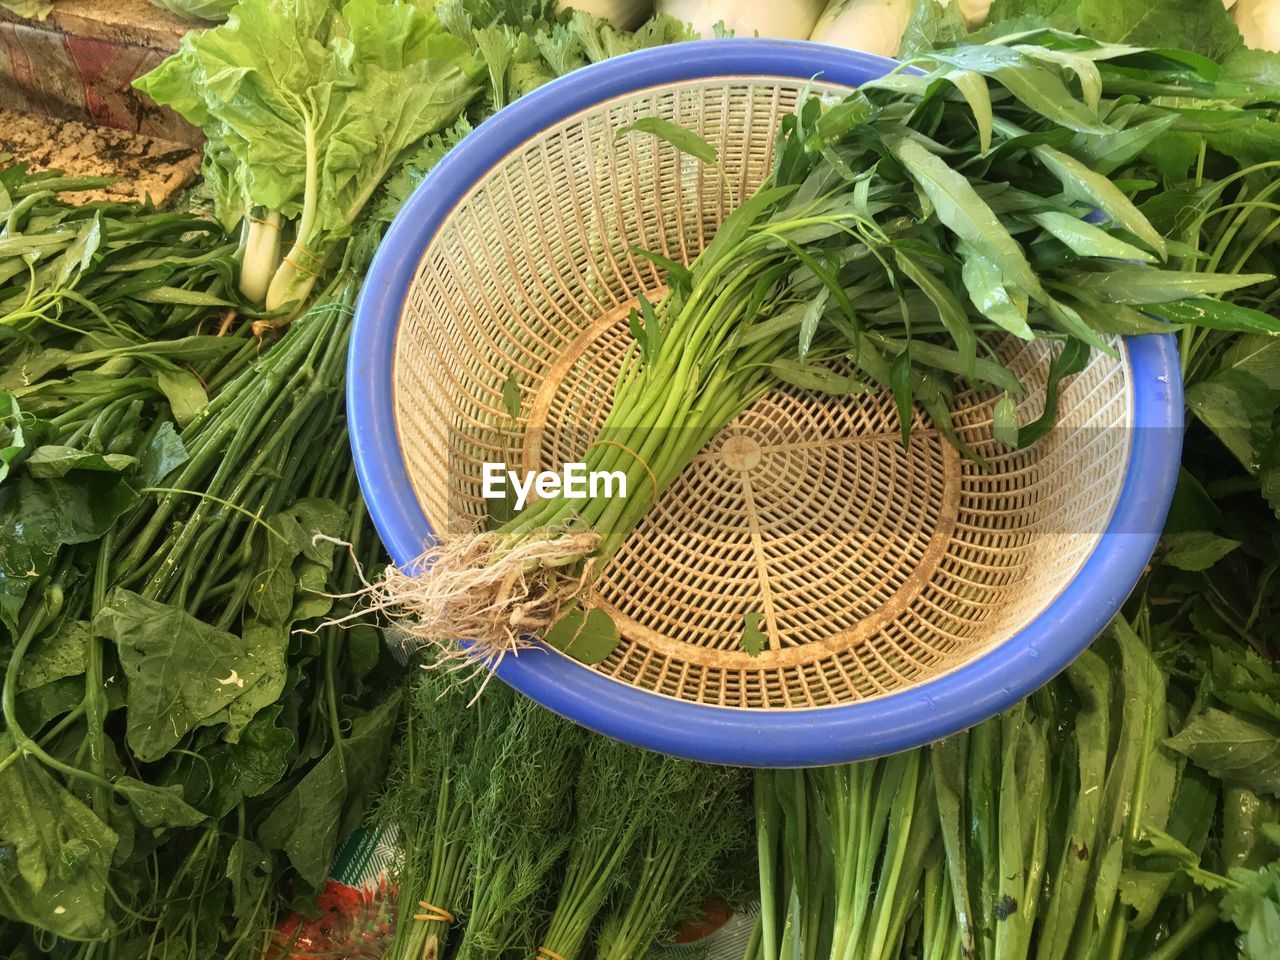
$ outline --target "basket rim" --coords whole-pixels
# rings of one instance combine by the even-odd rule
[[[545,706],[597,732],[638,746],[699,761],[750,766],[798,767],[855,761],[917,747],[976,724],[1022,699],[1060,672],[1101,633],[1133,589],[1156,545],[1172,497],[1180,460],[1183,423],[1183,392],[1175,337],[1168,334],[1126,338],[1134,421],[1124,481],[1109,524],[1076,575],[1032,621],[999,646],[919,686],[861,702],[791,710],[740,709],[678,700],[618,682],[568,658],[534,649],[503,659],[497,676]],[[504,157],[541,131],[601,102],[651,86],[729,76],[767,76],[856,86],[900,67],[895,60],[811,41],[754,39],[692,41],[635,52],[578,70],[538,88],[482,123],[444,158],[404,204],[377,250],[357,303],[348,356],[346,394],[351,442],[358,478],[374,525],[395,564],[412,564],[434,533],[416,498],[403,461],[394,412],[393,358],[402,308],[424,250],[460,200]]]

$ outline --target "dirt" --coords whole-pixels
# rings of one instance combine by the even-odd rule
[[[158,205],[164,204],[195,179],[199,172],[200,149],[153,137],[63,120],[0,109],[0,154],[12,154],[15,160],[28,162],[34,170],[57,169],[71,175],[108,176],[119,181],[111,186],[81,194],[84,199],[150,199]]]

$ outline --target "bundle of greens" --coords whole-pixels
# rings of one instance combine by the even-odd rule
[[[185,35],[179,52],[135,83],[139,89],[200,127],[208,139],[203,172],[214,193],[216,213],[228,229],[241,228],[240,288],[247,298],[289,318],[297,315],[317,280],[337,263],[360,215],[378,187],[416,143],[451,126],[478,99],[485,115],[538,85],[589,61],[682,38],[685,32],[673,21],[658,18],[632,35],[582,13],[556,15],[545,0],[493,4],[476,0],[451,0],[431,7],[397,0],[350,0],[342,5],[323,0],[243,0],[232,8],[225,25]]]
[[[599,960],[624,960],[644,956],[652,945],[665,941],[679,922],[700,917],[708,896],[715,892],[731,898],[744,881],[733,873],[749,836],[750,818],[742,769],[683,763],[668,769],[680,779],[669,784],[668,805],[656,811],[635,845],[633,859],[623,867],[623,875],[600,925],[595,951]]]
[[[424,639],[460,638],[471,656],[492,663],[568,613],[578,624],[584,617],[571,606],[663,491],[716,432],[778,382],[839,394],[879,389],[893,394],[906,438],[913,402],[955,443],[948,405],[961,382],[998,391],[993,435],[1001,442],[1028,445],[1053,427],[1058,382],[1081,369],[1092,349],[1111,351],[1106,336],[1170,329],[1149,315],[1160,314],[1181,325],[1275,333],[1280,325],[1265,313],[1214,297],[1271,278],[1269,274],[1177,270],[1166,239],[1129,196],[1146,184],[1105,174],[1119,170],[1166,132],[1199,129],[1198,99],[1226,96],[1213,82],[1213,64],[1173,53],[1103,45],[1079,37],[1042,32],[998,46],[963,47],[922,58],[923,73],[896,72],[831,105],[813,97],[783,121],[773,173],[724,222],[707,248],[687,267],[650,253],[668,272],[669,292],[658,306],[643,300],[631,320],[635,342],[619,375],[612,409],[584,458],[587,471],[625,473],[628,497],[542,498],[491,532],[445,538],[406,570],[389,569],[373,600]],[[1016,398],[1026,391],[987,344],[993,335],[1060,340],[1043,416],[1031,424],[1016,423]],[[716,161],[713,148],[685,130],[649,117],[631,134],[658,135],[707,162]],[[1261,111],[1245,110],[1245,98],[1214,105],[1217,112],[1243,129],[1263,120]]]
[[[416,680],[397,749],[374,821],[376,827],[397,838],[399,856],[391,874],[398,891],[395,937],[387,954],[388,960],[417,960],[444,955],[452,924],[467,906],[471,887],[473,808],[467,795],[478,776],[485,776],[493,759],[501,753],[500,740],[506,729],[505,716],[515,696],[504,688],[469,707],[469,693],[440,671],[425,671]],[[480,768],[476,774],[469,771],[473,763]]]
[[[1165,743],[1186,705],[1167,702],[1168,677],[1158,668],[1149,640],[1118,619],[1109,637],[1074,663],[1063,678],[996,718],[929,748],[882,760],[801,774],[758,774],[757,795],[762,892],[760,938],[750,957],[881,958],[904,956],[1001,958],[1148,957],[1177,930],[1203,931],[1204,918],[1218,915],[1214,897],[1191,882],[1204,877],[1199,865],[1213,817],[1202,777]],[[924,887],[927,896],[915,899],[906,893]]]
[[[185,35],[179,52],[135,84],[159,104],[171,107],[207,132],[204,177],[214,185],[217,214],[229,228],[244,223],[240,285],[246,296],[273,311],[302,302],[343,244],[368,201],[408,148],[427,135],[447,128],[479,93],[478,68],[465,43],[445,31],[430,12],[412,4],[371,0],[350,0],[339,8],[325,0],[286,4],[277,0],[245,0],[234,7],[226,25]],[[288,231],[290,244],[282,257],[281,231]]]
[[[902,758],[877,761],[862,772],[806,774],[807,784],[786,786],[784,774],[759,778],[757,807],[764,905],[760,934],[748,957],[834,956],[823,938],[843,897],[865,914],[860,930],[899,929],[892,902],[880,896],[886,882],[920,871],[909,852],[933,837],[923,870],[923,901],[908,915],[902,943],[866,936],[855,951],[887,946],[888,955],[935,957],[1113,957],[1169,960],[1183,956],[1262,958],[1272,956],[1279,926],[1280,789],[1273,747],[1280,732],[1276,572],[1277,516],[1270,460],[1276,441],[1280,341],[1270,333],[1186,326],[1179,333],[1192,422],[1174,504],[1153,567],[1107,638],[1077,660],[1062,678],[1001,717],[921,751],[934,811],[885,772]],[[1280,274],[1280,216],[1273,201],[1280,128],[1275,119],[1279,96],[1224,70],[1217,87],[1221,95],[1134,134],[1139,150],[1099,169],[1144,182],[1141,211],[1172,246],[1173,262],[1185,272]],[[831,784],[846,779],[870,786],[855,803],[864,830],[885,819],[909,830],[906,846],[883,841],[868,855],[854,848],[852,890],[832,879],[843,869],[836,831],[812,824],[848,795]],[[1222,302],[1266,313],[1280,300],[1280,283],[1273,279],[1221,294]],[[1183,77],[1147,74],[1126,81],[1184,96],[1194,91]],[[784,824],[818,839],[812,846],[783,842]]]
[[[692,916],[717,885],[726,857],[744,842],[749,827],[741,771],[714,768],[649,753],[579,731],[501,685],[468,708],[471,691],[446,671],[428,670],[418,681],[375,825],[399,838],[401,858],[392,873],[399,892],[395,938],[389,958],[533,956],[571,958],[588,954],[593,932],[600,930],[599,956],[638,957],[682,920]]]
[[[515,955],[532,957],[537,947],[537,937],[553,901],[555,870],[567,849],[573,813],[572,796],[584,735],[582,730],[525,697],[514,694],[491,741],[492,754],[473,753],[461,783],[462,801],[471,807],[470,853],[471,868],[464,927],[455,955],[460,960],[492,960]]]
[[[303,449],[341,451],[345,436],[336,384],[344,343],[332,330],[343,309],[322,310],[297,325],[291,345],[255,361],[256,344],[234,330],[234,245],[216,222],[136,205],[64,203],[53,191],[90,184],[10,168],[0,173],[5,217],[4,345],[0,503],[4,686],[0,789],[8,799],[0,824],[11,864],[0,900],[6,955],[20,956],[51,936],[86,941],[110,939],[126,955],[222,943],[228,955],[249,954],[262,944],[286,863],[309,885],[323,882],[337,838],[358,819],[399,701],[376,630],[294,637],[291,628],[326,614],[333,602],[317,591],[356,586],[354,565],[313,533],[352,542],[363,563],[375,562],[350,466],[316,477],[301,469]]]
[[[386,758],[404,677],[372,628],[317,628],[361,583],[358,571],[383,562],[358,495],[342,414],[341,383],[350,318],[359,283],[387,223],[427,170],[495,101],[480,95],[484,75],[510,76],[517,66],[486,68],[470,31],[504,24],[547,34],[546,50],[570,69],[612,38],[624,49],[629,37],[581,16],[542,21],[543,3],[453,5],[465,14],[467,37],[448,35],[430,15],[408,5],[245,4],[244,20],[190,39],[150,82],[171,91],[206,129],[219,207],[233,227],[254,184],[301,217],[294,235],[322,236],[326,264],[296,263],[324,275],[285,284],[306,301],[267,323],[239,323],[260,316],[240,299],[245,251],[213,221],[133,205],[66,205],[50,192],[93,183],[7,171],[0,175],[0,322],[5,396],[0,407],[0,507],[5,529],[0,588],[6,670],[0,789],[9,798],[0,826],[10,870],[0,897],[0,949],[8,956],[40,956],[58,938],[84,942],[63,952],[115,956],[259,955],[281,906],[312,901],[339,841],[357,825]],[[400,166],[371,210],[359,211],[394,163]],[[652,28],[634,43],[659,42],[669,34]]]
[[[575,821],[562,884],[554,911],[538,946],[567,960],[574,960],[583,949],[594,922],[615,886],[619,884],[637,841],[654,818],[672,815],[671,796],[687,779],[684,762],[635,749],[601,737],[591,738],[585,745],[575,793]]]
[[[761,911],[749,956],[835,958],[846,960],[898,957],[907,945],[907,921],[920,909],[911,893],[924,886],[927,859],[937,860],[938,813],[929,784],[929,761],[924,752],[916,751],[883,760],[807,772],[758,773],[756,784],[757,843],[761,885]],[[950,953],[931,940],[930,956],[946,956]],[[939,940],[955,932],[948,928],[933,936]]]
[[[642,955],[649,945],[670,931],[678,921],[693,917],[712,888],[716,869],[746,831],[740,774],[650,753],[595,736],[586,745],[576,793],[576,822],[556,906],[540,944],[548,957],[560,956],[570,960],[585,953],[592,928],[603,921],[597,955],[617,957]],[[601,919],[610,901],[614,906],[608,917]]]
[[[395,938],[388,955],[395,958],[451,956],[473,958],[533,955],[538,934],[551,908],[555,871],[568,846],[574,816],[573,789],[585,736],[579,728],[502,686],[473,706],[470,691],[442,671],[428,671],[416,682],[401,743],[374,823],[399,838],[400,859],[394,871],[399,900]],[[451,942],[450,933],[456,920],[461,932]]]

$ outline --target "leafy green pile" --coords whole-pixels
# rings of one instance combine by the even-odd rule
[[[402,698],[403,674],[372,627],[319,628],[361,584],[358,571],[384,562],[358,496],[342,410],[342,377],[351,316],[359,284],[385,227],[428,169],[502,98],[535,82],[519,65],[549,56],[566,70],[597,56],[680,35],[666,20],[628,36],[580,14],[547,19],[546,4],[467,2],[444,7],[457,34],[408,4],[243,4],[242,15],[262,28],[255,35],[236,23],[197,36],[151,80],[183,99],[210,138],[208,164],[223,222],[133,205],[66,204],[54,192],[101,184],[8,168],[0,174],[0,652],[6,660],[0,791],[8,800],[0,817],[0,952],[7,956],[174,956],[256,957],[269,943],[281,908],[312,903],[338,844],[361,820],[386,758]],[[247,206],[255,183],[301,219],[310,207],[327,250],[285,314],[266,318],[242,298],[247,228],[238,242],[224,233],[247,213],[269,221],[270,210]],[[513,26],[546,36],[536,53],[489,63],[475,32]],[[303,152],[262,158],[258,151],[302,143]]]
[[[1226,790],[1227,820],[1247,809],[1250,823],[1232,823],[1221,848],[1213,841],[1220,787],[1195,758],[1217,745],[1208,725],[1216,713],[1158,665],[1158,631],[1144,614],[1135,631],[1123,618],[1061,678],[1006,713],[932,747],[865,764],[805,773],[758,774],[757,788],[763,909],[755,957],[887,958],[904,956],[1010,958],[1142,957],[1169,960],[1217,927],[1220,908],[1247,929],[1275,905],[1266,898],[1271,872],[1249,873],[1280,834],[1260,822],[1277,811],[1255,797],[1250,805]],[[919,900],[902,892],[923,888]],[[1218,890],[1230,889],[1220,907]]]
[[[306,886],[323,883],[337,840],[354,825],[383,762],[398,703],[399,672],[384,654],[377,631],[293,633],[331,611],[330,593],[357,586],[353,559],[335,549],[334,538],[354,544],[352,557],[377,562],[350,465],[319,475],[303,469],[302,451],[328,450],[339,464],[346,441],[337,384],[353,285],[332,291],[338,302],[312,312],[263,357],[245,333],[221,329],[234,302],[234,244],[213,221],[131,205],[72,205],[55,198],[54,190],[85,185],[11,167],[0,173],[6,284],[0,297],[5,379],[0,397],[0,512],[4,677],[0,829],[7,871],[0,913],[29,927],[5,923],[0,936],[12,957],[46,942],[31,927],[70,940],[111,940],[121,955],[163,955],[219,942],[230,956],[262,944],[286,864]]]
[[[1017,33],[1046,28],[1084,35],[1101,42],[1179,50],[1210,58],[1231,71],[1271,60],[1269,53],[1248,50],[1226,4],[1212,0],[992,0],[984,16],[965,15],[966,3],[933,1],[913,3],[899,54],[904,59],[936,47],[946,46],[961,41],[984,43]]]
[[[584,732],[499,684],[468,708],[472,690],[436,668],[420,677],[413,692],[401,742],[374,822],[399,838],[401,858],[393,873],[400,895],[395,938],[387,957],[403,960],[425,956],[477,958],[590,955],[591,936],[598,936],[596,956],[620,960],[641,956],[680,920],[696,914],[729,855],[746,841],[748,822],[741,771],[708,767],[640,751]]]
[[[451,124],[478,93],[477,68],[464,42],[443,30],[434,16],[415,5],[374,0],[350,0],[339,8],[325,0],[285,3],[274,0],[245,0],[234,7],[225,26],[185,34],[179,52],[137,82],[138,88],[201,127],[209,138],[203,173],[213,185],[218,216],[230,227],[243,219],[247,225],[241,283],[247,295],[274,310],[301,302],[349,234],[366,203],[409,146]],[[289,228],[292,245],[280,256],[280,231]]]
[[[134,84],[158,103],[172,108],[201,129],[208,138],[203,171],[213,191],[217,215],[229,229],[242,225],[240,289],[253,301],[295,316],[319,277],[336,264],[359,216],[378,187],[415,143],[452,125],[470,103],[483,98],[482,115],[576,66],[633,49],[684,38],[675,22],[660,18],[631,35],[582,13],[556,17],[550,3],[537,0],[499,4],[453,0],[431,8],[397,0],[301,0],[241,0],[221,27],[185,34],[179,52]]]
[[[748,957],[888,956],[1042,958],[1271,957],[1280,931],[1280,670],[1280,595],[1275,582],[1280,525],[1270,453],[1275,448],[1280,341],[1270,332],[1186,327],[1179,332],[1191,420],[1184,463],[1161,547],[1121,620],[1059,679],[1000,717],[919,752],[837,771],[762,775],[756,784],[764,910],[757,943]],[[1197,79],[1150,72],[1125,78],[1119,101],[1140,85],[1178,95],[1179,121],[1143,117],[1108,145],[1134,151],[1098,169],[1136,184],[1139,210],[1169,243],[1174,264],[1187,273],[1270,274],[1271,279],[1220,295],[1220,302],[1271,315],[1280,296],[1280,216],[1273,200],[1280,144],[1279,93],[1229,70],[1210,70]],[[849,914],[862,935],[842,954],[836,925]],[[903,880],[925,896],[909,906],[891,894]],[[1217,94],[1204,96],[1206,80],[1215,79]],[[846,808],[856,826],[849,844]]]

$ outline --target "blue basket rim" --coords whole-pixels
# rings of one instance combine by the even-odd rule
[[[1182,449],[1183,401],[1176,342],[1172,335],[1149,335],[1126,339],[1134,420],[1125,480],[1108,527],[1084,565],[1039,616],[1000,646],[920,686],[862,702],[792,710],[757,710],[692,703],[631,687],[555,652],[532,650],[504,659],[497,676],[545,706],[593,730],[637,746],[700,761],[751,766],[800,767],[853,761],[913,748],[969,727],[1024,698],[1060,672],[1104,630],[1137,582],[1154,549],[1173,494]],[[482,123],[443,159],[403,206],[374,257],[357,305],[347,367],[347,406],[355,466],[370,515],[394,563],[409,565],[431,539],[432,530],[414,494],[400,454],[390,376],[402,303],[430,238],[474,184],[512,150],[547,127],[612,97],[655,85],[724,76],[782,77],[856,86],[897,68],[896,60],[809,41],[740,39],[688,42],[640,51],[580,69],[537,89]]]

